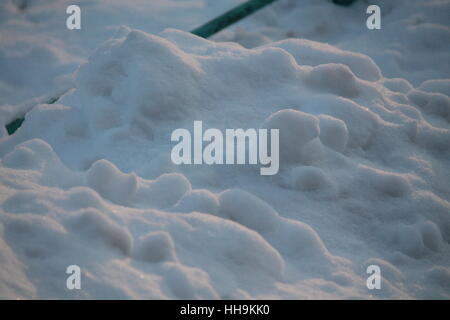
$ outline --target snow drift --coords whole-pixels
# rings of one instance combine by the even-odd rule
[[[75,73],[75,87],[53,105],[40,104],[28,113],[22,127],[12,136],[0,138],[1,205],[0,210],[0,296],[7,298],[182,298],[186,299],[245,298],[413,298],[448,298],[450,275],[449,261],[450,219],[450,132],[449,127],[450,99],[445,89],[450,81],[426,82],[416,89],[405,79],[386,79],[370,57],[309,41],[306,54],[319,60],[304,65],[301,52],[294,56],[291,51],[306,45],[303,40],[287,40],[250,50],[233,43],[214,43],[181,31],[167,30],[158,35],[123,28],[117,35],[99,46],[91,57]],[[275,177],[260,176],[253,166],[174,166],[170,160],[170,133],[176,128],[189,127],[200,118],[205,126],[217,128],[280,128],[281,171]],[[65,267],[77,263],[83,271],[82,290],[76,292],[65,290]],[[377,263],[383,270],[382,290],[370,291],[366,288],[366,266]]]

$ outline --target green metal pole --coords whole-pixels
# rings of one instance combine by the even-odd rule
[[[25,118],[21,117],[23,118],[18,118],[14,120],[5,126],[7,131],[8,135],[12,135],[22,124],[25,119]]]
[[[356,1],[357,0],[333,0],[333,3],[340,5],[347,6],[351,5],[352,3]]]
[[[204,38],[207,38],[234,23],[246,17],[256,11],[260,9],[277,0],[250,0],[226,12],[218,17],[191,31],[191,33]]]

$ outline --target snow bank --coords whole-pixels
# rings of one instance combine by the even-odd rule
[[[448,268],[450,231],[449,172],[450,133],[444,84],[431,82],[416,89],[405,80],[386,79],[371,58],[311,42],[307,46],[321,48],[317,60],[306,63],[287,49],[305,46],[302,40],[291,40],[250,50],[234,44],[211,42],[177,30],[167,30],[158,35],[126,29],[102,44],[74,75],[76,86],[53,105],[42,104],[27,114],[24,124],[13,136],[0,138],[1,206],[0,259],[9,261],[0,274],[1,296],[23,298],[244,298],[373,297],[366,285],[365,265],[372,262],[382,267],[387,282],[375,296],[382,298],[448,297]],[[276,177],[261,177],[253,166],[174,165],[170,162],[171,132],[178,128],[191,128],[194,120],[201,120],[207,128],[279,128],[282,165]],[[83,292],[65,290],[62,272],[71,264],[79,264],[83,271]]]

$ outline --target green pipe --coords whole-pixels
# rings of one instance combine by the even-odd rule
[[[20,127],[25,119],[26,118],[18,118],[14,120],[13,121],[6,125],[6,129],[8,134],[11,135]]]
[[[355,0],[333,0],[333,3],[340,5],[347,6],[351,5],[354,1],[357,1]]]
[[[204,38],[207,38],[227,27],[232,24],[246,17],[256,11],[277,0],[250,0],[226,12],[218,17],[213,19],[201,26],[191,31],[191,33]]]

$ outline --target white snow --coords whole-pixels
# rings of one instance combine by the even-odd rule
[[[22,127],[10,137],[3,128],[0,137],[0,298],[213,299],[336,298],[450,298],[450,136],[449,21],[444,14],[450,10],[450,1],[378,1],[383,13],[382,30],[370,31],[365,27],[365,1],[348,8],[337,7],[326,1],[280,1],[209,40],[166,26],[189,30],[241,1],[138,1],[134,2],[112,1],[80,2],[87,15],[82,26],[92,32],[71,33],[56,26],[64,19],[54,17],[68,2],[33,2],[21,13],[13,0],[0,3],[0,27],[8,35],[0,40],[0,95],[0,122],[4,125],[29,109]],[[255,165],[174,165],[170,159],[172,130],[192,127],[194,120],[202,120],[204,128],[274,128],[280,130],[280,171],[275,176],[261,176]],[[67,265],[80,265],[82,291],[65,288]],[[382,269],[382,289],[370,290],[366,287],[367,267],[374,264]],[[47,98],[65,92],[56,104],[46,104]],[[242,45],[222,40],[238,40]]]
[[[263,128],[274,129],[279,129],[280,131],[279,145],[280,153],[280,160],[283,162],[300,162],[302,159],[302,151],[306,144],[319,135],[320,132],[318,119],[314,116],[303,112],[291,109],[283,109],[272,114],[266,119],[262,125]]]
[[[342,152],[345,148],[348,142],[348,130],[345,122],[341,120],[328,115],[319,115],[320,127],[320,141],[326,146],[338,152]]]

